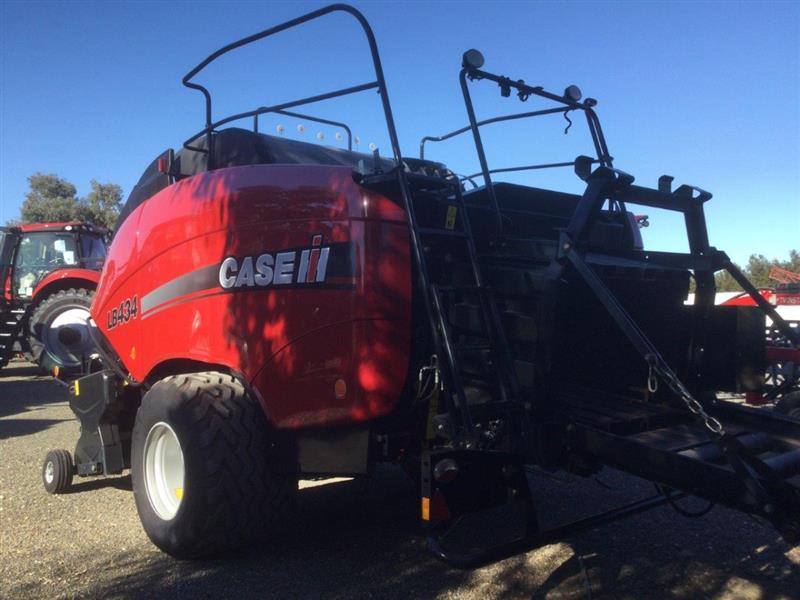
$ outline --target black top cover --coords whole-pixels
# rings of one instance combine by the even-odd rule
[[[230,128],[212,134],[213,154],[211,164],[213,169],[260,164],[297,164],[347,166],[362,172],[372,172],[375,166],[375,158],[371,155],[258,133],[239,128]],[[143,202],[171,183],[170,176],[159,171],[159,160],[167,156],[168,151],[158,157],[149,165],[131,193],[119,216],[116,226],[117,230],[131,212]],[[179,179],[207,171],[209,163],[208,137],[201,136],[176,153],[171,170],[171,175]],[[378,167],[385,172],[395,167],[395,161],[381,158]]]

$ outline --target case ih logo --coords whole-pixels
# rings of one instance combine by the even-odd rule
[[[225,289],[308,283],[321,283],[325,282],[330,251],[330,246],[322,246],[322,235],[316,235],[312,237],[311,248],[274,253],[263,253],[257,256],[229,257],[222,262],[219,268],[219,284]]]
[[[190,299],[194,300],[209,295],[264,290],[279,286],[284,289],[312,286],[316,288],[341,289],[354,289],[358,277],[353,243],[349,241],[343,242],[330,242],[323,247],[323,235],[314,235],[309,248],[286,249],[254,255],[225,258],[222,262],[203,266],[168,281],[144,294],[141,300],[142,320],[158,311]]]

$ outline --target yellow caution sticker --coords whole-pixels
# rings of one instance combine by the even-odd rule
[[[426,521],[430,521],[430,498],[422,496],[421,501],[421,516],[422,520]]]
[[[183,494],[183,487],[177,487],[179,488],[175,488],[174,492],[175,496],[178,500],[182,500]]]
[[[453,205],[449,205],[447,210],[446,221],[445,226],[447,230],[453,230],[455,226],[457,214],[457,207]]]

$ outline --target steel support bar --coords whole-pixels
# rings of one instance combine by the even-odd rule
[[[608,312],[626,336],[643,358],[649,355],[660,357],[657,349],[645,335],[623,307],[619,303],[616,298],[592,268],[588,265],[573,247],[565,248],[567,257],[598,299],[605,307]],[[677,378],[661,358],[662,363],[673,377]]]
[[[587,262],[601,265],[605,262],[618,266],[626,266],[623,261],[632,261],[630,266],[675,269],[704,270],[718,270],[723,267],[721,259],[717,254],[713,254],[698,257],[690,254],[664,252],[656,251],[628,251],[619,253],[607,252],[586,252],[585,257]]]

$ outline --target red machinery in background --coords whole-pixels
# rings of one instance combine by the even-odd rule
[[[767,320],[767,336],[766,359],[769,365],[763,390],[747,392],[746,397],[748,403],[758,405],[764,404],[777,399],[775,410],[800,417],[800,388],[797,383],[800,379],[800,350],[795,348],[772,326],[772,322]],[[779,314],[795,329],[800,328],[800,274],[774,265],[769,272],[769,278],[777,282],[775,288],[759,288],[759,292],[763,298],[776,307]],[[755,300],[744,291],[720,303],[727,306],[755,306]]]
[[[17,353],[22,353],[48,372],[79,372],[93,348],[87,329],[89,310],[106,254],[107,230],[89,223],[72,221],[68,222],[26,224],[10,227],[0,227],[0,369]]]

